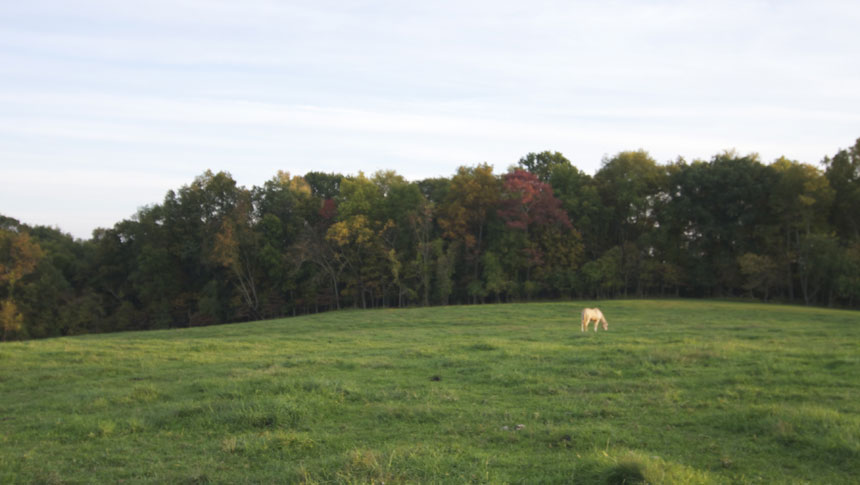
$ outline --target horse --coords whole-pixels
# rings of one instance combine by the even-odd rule
[[[608,330],[608,323],[604,316],[599,308],[586,308],[582,310],[581,319],[581,331],[584,332],[588,330],[589,322],[594,321],[594,331],[598,331],[598,322],[602,323],[604,330]]]

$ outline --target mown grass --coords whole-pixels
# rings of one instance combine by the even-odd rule
[[[182,330],[75,337],[0,345],[0,483],[781,483],[857,483],[860,478],[860,314],[853,312],[753,304],[692,301],[599,301],[610,322],[609,332],[579,332],[578,309],[595,302],[522,304],[340,312],[282,320]]]

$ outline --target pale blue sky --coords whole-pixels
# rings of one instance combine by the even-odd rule
[[[807,1],[678,2],[674,1],[449,1],[415,2],[149,0],[145,2],[0,0],[0,212],[28,223],[51,225],[86,239],[95,227],[109,227],[209,169],[229,171],[243,186],[260,185],[281,169],[298,175],[312,170],[350,174],[391,168],[411,180],[453,174],[458,166],[489,161],[500,173],[529,151],[560,150],[581,169],[593,175],[604,156],[631,149],[647,149],[656,160],[708,158],[725,149],[759,153],[766,163],[782,155],[813,164],[860,138],[860,2]]]

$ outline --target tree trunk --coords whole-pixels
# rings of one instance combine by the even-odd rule
[[[333,271],[330,274],[332,281],[333,294],[336,308],[337,310],[341,309],[339,298],[338,283],[337,278]]]

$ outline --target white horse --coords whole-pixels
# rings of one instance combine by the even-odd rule
[[[602,323],[604,330],[608,330],[608,323],[600,309],[596,308],[586,308],[582,310],[581,319],[581,331],[587,331],[590,322],[594,321],[594,331],[598,331],[598,323]]]

